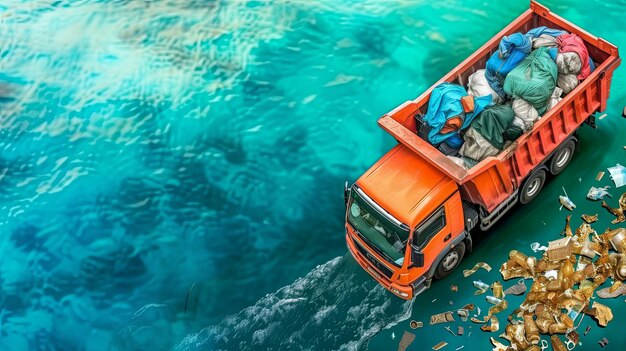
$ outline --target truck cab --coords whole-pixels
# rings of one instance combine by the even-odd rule
[[[471,249],[471,238],[466,230],[463,207],[457,184],[422,158],[400,143],[392,149],[374,165],[347,191],[346,236],[348,248],[356,260],[370,275],[394,294],[404,299],[409,299],[429,287],[432,277],[444,278],[455,269],[463,257],[466,249]]]

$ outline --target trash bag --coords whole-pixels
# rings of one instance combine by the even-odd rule
[[[516,115],[514,119],[512,124],[512,128],[514,127],[519,128],[522,132],[522,133],[526,131],[526,128],[525,123],[523,119]]]
[[[568,94],[578,86],[579,82],[578,78],[577,78],[576,74],[559,74],[557,78],[557,86],[563,90],[563,93]]]
[[[572,52],[565,52],[563,53],[559,52],[556,57],[557,69],[560,74],[577,74],[581,71],[582,65],[580,58],[576,53]]]
[[[520,127],[525,132],[531,129],[534,124],[540,117],[538,112],[535,107],[525,100],[521,98],[513,99],[512,108],[516,116],[520,119],[522,123]]]
[[[463,142],[464,142],[462,138],[459,134],[456,134],[451,137],[445,140],[445,144],[446,144],[450,147],[457,150],[462,146]]]
[[[536,49],[540,47],[545,47],[550,48],[548,52],[550,56],[554,60],[556,60],[556,56],[558,53],[558,45],[556,39],[559,36],[568,33],[566,31],[555,29],[549,28],[545,26],[541,26],[530,30],[525,34],[530,36],[532,41],[532,48]]]
[[[460,130],[464,130],[470,125],[471,121],[491,103],[491,95],[473,98],[474,108],[471,112],[465,113],[460,99],[467,95],[465,89],[461,86],[449,83],[443,83],[433,88],[428,104],[428,110],[423,119],[431,129],[428,135],[428,139],[431,144],[436,145],[457,134]],[[450,130],[451,125],[459,126],[454,130]],[[445,126],[447,133],[441,133]],[[453,120],[453,124],[448,122]]]
[[[551,94],[550,100],[548,106],[548,110],[552,109],[555,106],[562,100],[562,97],[561,96],[563,92],[562,88],[561,88],[557,86],[554,90],[552,96]]]
[[[529,55],[532,49],[531,35],[524,35],[520,33],[515,33],[509,36],[505,36],[501,41],[498,49],[488,60],[486,64],[486,71],[485,76],[491,87],[502,99],[506,98],[506,94],[503,88],[503,84],[506,77],[517,65]]]
[[[522,126],[518,125],[515,120],[521,120],[516,116],[510,126],[504,131],[503,136],[506,141],[513,141],[517,140],[524,132]],[[503,147],[504,148],[508,147],[507,142],[505,142],[505,143]]]
[[[545,47],[554,48],[558,47],[556,37],[555,37],[548,35],[544,34],[536,38],[532,39],[532,49],[536,49],[540,47]]]
[[[555,88],[558,74],[556,64],[549,56],[545,47],[541,47],[534,51],[507,75],[504,84],[504,91],[514,99],[522,98],[532,105],[537,111],[540,116],[545,112],[550,98]]]
[[[510,140],[515,140],[523,133],[531,129],[536,121],[541,117],[533,106],[524,99],[519,98],[512,101],[512,109],[515,115],[515,117],[509,129],[512,129],[506,133],[505,139]],[[554,107],[562,100],[561,96],[563,91],[560,87],[555,87],[550,97],[546,111]]]
[[[583,41],[580,37],[575,34],[564,34],[558,37],[557,36],[557,41],[559,53],[563,53],[572,52],[577,54],[582,64],[581,69],[577,77],[580,80],[587,78],[591,72],[591,69],[589,63],[589,56],[588,51]]]
[[[459,151],[460,155],[470,158],[476,161],[480,161],[488,157],[497,155],[500,151],[499,149],[489,143],[489,141],[482,136],[477,130],[470,126],[467,130],[464,136],[465,142]]]
[[[553,37],[555,38],[559,36],[567,33],[566,31],[557,29],[549,28],[545,26],[542,26],[531,29],[525,34],[528,35],[533,39],[537,38],[541,36],[548,36]]]
[[[494,103],[498,104],[503,102],[503,100],[491,87],[485,76],[486,71],[487,70],[483,69],[478,70],[468,77],[468,94],[474,96],[480,97],[481,96],[491,95]]]
[[[443,142],[442,142],[437,148],[441,153],[447,156],[453,156],[458,154],[459,148],[454,148],[448,145],[447,140]]]
[[[510,105],[496,105],[484,110],[471,124],[471,128],[472,128],[479,133],[492,145],[498,149],[502,150],[505,141],[503,135],[506,130],[511,126],[515,116],[514,112]]]

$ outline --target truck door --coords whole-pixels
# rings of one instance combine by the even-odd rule
[[[452,206],[451,203],[456,203],[455,198],[459,195],[456,194],[439,207],[425,220],[415,228],[413,243],[424,253],[424,269],[429,270],[433,265],[437,265],[444,255],[446,260],[445,265],[446,270],[451,272],[459,263],[463,256],[463,252],[460,252],[456,255],[445,255],[450,245],[459,234],[458,230],[459,224],[462,225],[455,216],[458,215],[462,216],[462,209],[457,206]],[[460,205],[460,197],[458,202]]]

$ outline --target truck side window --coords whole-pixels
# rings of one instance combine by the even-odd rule
[[[446,224],[444,207],[442,206],[430,217],[423,222],[415,231],[416,238],[413,243],[418,246],[421,250],[432,238],[444,228]]]

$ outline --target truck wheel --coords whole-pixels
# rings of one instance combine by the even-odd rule
[[[575,148],[575,144],[573,140],[569,139],[556,151],[551,160],[549,168],[551,174],[556,175],[560,173],[564,170],[571,160],[573,156]]]
[[[465,244],[462,242],[460,242],[441,259],[435,271],[434,276],[437,279],[443,279],[450,275],[460,263],[464,255],[465,251]]]
[[[542,188],[544,184],[546,177],[546,172],[542,169],[541,169],[534,172],[525,180],[521,189],[520,203],[525,204],[529,203],[538,195]]]

